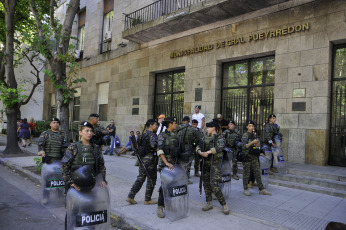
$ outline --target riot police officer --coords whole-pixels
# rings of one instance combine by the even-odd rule
[[[110,142],[109,131],[102,126],[98,124],[99,118],[99,114],[94,113],[89,115],[89,122],[93,127],[93,135],[90,141],[94,144],[98,146],[100,148],[102,148],[102,145],[106,144],[106,142]]]
[[[227,129],[223,132],[223,136],[224,136],[226,142],[226,146],[232,150],[234,154],[233,155],[232,163],[233,173],[232,177],[237,180],[239,180],[239,178],[237,175],[238,168],[237,155],[237,146],[241,139],[240,133],[235,127],[235,123],[232,119],[228,124],[228,129]]]
[[[213,209],[212,202],[212,194],[214,194],[222,206],[222,212],[226,215],[228,215],[230,211],[227,205],[220,188],[219,183],[221,180],[221,167],[220,167],[223,155],[223,150],[225,146],[225,142],[219,126],[218,122],[213,121],[206,124],[207,132],[204,137],[199,144],[196,149],[197,153],[204,158],[204,162],[202,170],[202,178],[206,199],[207,204],[201,209],[204,211],[208,211]]]
[[[192,126],[197,132],[197,141],[196,146],[197,146],[199,142],[204,136],[204,135],[203,131],[199,128],[198,127],[198,121],[195,119],[193,119],[192,122]],[[200,177],[199,170],[200,163],[201,157],[195,151],[194,164],[194,168],[195,172],[194,176],[196,177]]]
[[[251,169],[253,172],[258,185],[259,191],[260,189],[259,194],[264,195],[271,195],[263,186],[260,174],[258,158],[260,154],[260,150],[259,152],[256,145],[260,142],[259,141],[253,132],[255,125],[253,121],[249,120],[246,124],[247,132],[244,133],[242,137],[242,142],[243,164],[243,181],[244,195],[248,196],[252,196],[248,189],[249,178]]]
[[[102,152],[100,148],[96,145],[90,141],[93,136],[93,127],[91,123],[85,121],[80,124],[79,129],[79,135],[81,136],[81,140],[76,142],[69,145],[62,160],[62,172],[65,183],[66,190],[73,188],[79,191],[80,187],[76,185],[72,176],[73,172],[83,166],[89,165],[93,175],[102,174],[103,181],[98,185],[102,188],[106,186],[106,169]]]
[[[60,120],[57,118],[52,118],[50,124],[50,130],[49,130],[42,132],[38,140],[38,153],[42,158],[42,162],[48,164],[52,162],[53,161],[61,161],[64,152],[68,144],[66,136],[63,132],[59,130],[60,124]],[[43,195],[42,204],[47,204],[48,201],[47,196],[48,196],[47,191],[43,190]]]
[[[275,123],[276,121],[276,115],[274,114],[270,114],[268,117],[268,121],[265,126],[265,144],[269,145],[271,147],[276,147],[275,143],[273,142],[274,136],[279,134],[279,126]],[[273,155],[271,161],[270,173],[278,173],[278,171],[276,167],[273,167]]]
[[[199,135],[195,129],[189,124],[190,120],[191,119],[187,116],[185,116],[182,121],[184,123],[178,127],[177,132],[180,138],[182,145],[186,147],[184,147],[185,150],[189,149],[190,150],[192,155],[195,153],[196,143],[197,145],[198,139],[198,135]],[[189,180],[188,181],[189,184],[192,184],[192,181],[190,181],[190,170],[192,162],[192,160],[186,167],[187,175]]]
[[[158,149],[157,153],[158,157],[162,160],[161,167],[167,167],[171,170],[174,170],[174,166],[177,162],[177,156],[180,146],[179,139],[178,135],[174,132],[177,128],[177,123],[175,117],[166,117],[162,125],[166,126],[166,130],[160,133],[158,137]],[[158,203],[157,215],[160,219],[165,217],[163,210],[164,206],[164,199],[162,187],[160,185]]]
[[[157,137],[156,133],[158,128],[157,122],[153,119],[149,119],[145,125],[146,131],[139,137],[138,144],[138,149],[135,150],[140,158],[142,158],[143,165],[139,163],[139,174],[128,195],[126,201],[132,204],[138,204],[134,199],[135,196],[141,188],[146,178],[147,180],[144,205],[158,204],[151,199],[154,188],[156,183],[157,175],[157,165],[158,159],[155,154],[157,147]]]

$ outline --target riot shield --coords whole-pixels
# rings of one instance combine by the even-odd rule
[[[222,161],[221,172],[221,180],[219,183],[220,188],[222,192],[224,199],[226,200],[230,198],[231,190],[231,173],[232,169],[231,165],[231,161],[225,159]]]
[[[64,193],[65,189],[64,188],[65,184],[63,178],[61,170],[61,162],[59,161],[51,161],[53,162],[49,164],[45,163],[42,165],[41,172],[41,185],[43,194],[44,204],[50,203],[55,204],[59,204],[63,205],[64,203],[65,198]]]
[[[83,192],[84,191],[78,191],[72,188],[69,189],[66,196],[66,201],[67,217],[66,221],[68,230],[77,229],[81,229],[85,230],[89,229],[98,230],[107,230],[111,228],[110,219],[110,194],[108,186],[104,188],[100,188],[99,185],[102,180],[101,173],[96,178],[96,185],[92,190]]]
[[[271,147],[267,145],[262,145],[262,149],[263,149],[265,153],[265,157],[270,161],[271,164],[272,161],[272,155],[273,155]]]
[[[268,187],[269,174],[269,170],[271,163],[271,161],[266,157],[261,156],[259,157],[260,167],[260,172],[262,183],[265,189],[266,188]]]
[[[189,205],[188,182],[188,178],[185,169],[180,165],[174,165],[174,170],[172,171],[167,167],[163,167],[161,173],[161,180],[163,193],[164,197],[166,217],[171,221],[175,221],[187,217],[189,213]]]
[[[283,149],[280,147],[276,148],[272,147],[272,151],[274,156],[274,159],[273,166],[277,168],[279,174],[283,175],[287,173],[286,163],[284,158]]]
[[[231,162],[233,158],[233,150],[229,148],[224,148],[223,153],[223,159],[227,161]]]

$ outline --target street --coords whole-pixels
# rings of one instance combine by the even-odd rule
[[[64,221],[63,217],[64,207],[53,207],[47,208],[41,205],[40,201],[41,197],[41,189],[31,181],[27,180],[20,175],[7,168],[0,166],[0,217],[0,229],[5,230],[16,230],[31,229],[44,230],[51,229],[51,230],[64,228]],[[59,213],[63,215],[57,216],[54,213]],[[54,209],[53,214],[50,209]]]

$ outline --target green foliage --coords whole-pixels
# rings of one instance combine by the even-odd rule
[[[139,17],[138,17],[132,20],[132,27],[134,27],[135,26],[143,23],[142,19]]]
[[[1,133],[3,134],[7,134],[7,129],[2,129]]]
[[[29,97],[21,93],[25,91],[26,90],[22,88],[23,86],[24,85],[20,85],[16,88],[18,89],[11,88],[7,88],[2,81],[0,84],[0,101],[2,101],[5,109],[9,109],[13,108],[18,104],[22,102],[28,98]]]
[[[35,135],[33,136],[38,137],[39,137],[43,131],[45,131],[49,129],[50,127],[50,122],[46,121],[48,122],[44,121],[38,121],[36,122]]]
[[[40,172],[43,164],[42,159],[42,157],[35,157],[34,160],[35,163],[35,167],[34,171],[38,172],[39,170]]]

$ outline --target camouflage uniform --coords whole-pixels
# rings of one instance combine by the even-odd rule
[[[264,188],[263,184],[262,184],[260,172],[259,167],[258,156],[253,155],[248,152],[250,152],[250,148],[253,148],[253,146],[249,146],[248,144],[253,141],[256,137],[254,134],[247,131],[243,134],[242,139],[242,143],[243,163],[243,186],[244,190],[247,190],[248,188],[249,179],[250,175],[250,171],[252,171],[253,172],[259,188],[259,190],[263,190]]]
[[[170,132],[166,129],[165,131],[160,133],[158,137],[158,149],[157,153],[159,158],[161,154],[165,154],[164,155],[167,161],[173,165],[177,163],[177,157],[175,153],[177,148],[179,148],[179,139],[178,135],[174,132]],[[159,191],[158,206],[164,206],[164,199],[163,194],[162,187],[161,185]],[[161,168],[166,167],[166,166],[162,160],[161,163]]]
[[[183,124],[178,127],[177,132],[181,139],[183,145],[184,144],[190,145],[192,152],[196,156],[195,150],[198,142],[199,134],[197,133],[198,131],[188,124]],[[190,170],[192,163],[192,162],[187,165],[186,169],[188,177],[189,179],[190,177]],[[199,164],[199,160],[197,160],[198,162]],[[198,169],[197,167],[197,171],[198,173]],[[196,161],[195,164],[196,166]]]
[[[203,184],[207,202],[212,202],[212,193],[214,194],[222,206],[227,204],[226,203],[218,183],[221,181],[221,163],[223,154],[223,150],[225,146],[225,141],[222,134],[217,134],[213,136],[205,135],[200,144],[197,146],[196,151],[200,150],[203,152],[211,150],[213,154],[209,154],[208,158],[204,158],[204,162],[202,176]],[[202,149],[202,145],[204,145],[204,149]]]
[[[45,153],[46,156],[50,157],[54,160],[61,160],[62,157],[67,146],[67,141],[66,137],[63,132],[53,132],[52,130],[49,130],[42,132],[38,140],[38,153],[39,155],[43,153]]]
[[[156,183],[157,177],[157,166],[158,158],[154,155],[157,148],[157,134],[152,132],[148,131],[142,135],[139,144],[143,146],[145,145],[147,151],[146,155],[142,158],[144,165],[145,165],[151,179],[147,179],[146,189],[145,196],[145,201],[150,201]],[[128,195],[128,198],[134,199],[135,196],[141,188],[146,179],[147,175],[143,166],[143,165],[139,164],[139,174]]]
[[[77,169],[85,165],[94,165],[95,174],[101,173],[104,181],[106,181],[106,169],[104,160],[103,155],[101,149],[96,146],[92,144],[88,145],[83,145],[81,141],[76,142],[72,144],[68,147],[62,160],[62,172],[66,190],[68,190],[74,182],[72,178],[72,173]]]
[[[233,153],[232,165],[233,171],[233,175],[236,175],[238,170],[237,153],[238,155],[237,146],[237,142],[240,141],[240,136],[241,138],[240,132],[236,129],[232,130],[228,129],[223,132],[224,139],[225,137],[226,145],[227,147],[232,149]]]
[[[97,124],[93,126],[93,133],[96,135],[93,135],[90,141],[90,143],[92,143],[96,145],[101,148],[101,146],[105,144],[103,141],[103,136],[108,135],[109,135],[109,131],[105,128],[102,126],[98,124]],[[102,134],[102,131],[106,132],[106,134]]]
[[[273,137],[278,134],[279,134],[279,128],[277,124],[275,123],[273,124],[269,122],[265,125],[265,144],[268,144],[271,148],[273,141]],[[274,156],[272,154],[271,164],[270,168],[273,168],[273,164],[274,160],[273,159]]]
[[[265,143],[267,144],[271,144],[271,141],[273,141],[273,137],[278,134],[279,134],[279,128],[277,124],[275,123],[273,124],[269,122],[265,125]]]

